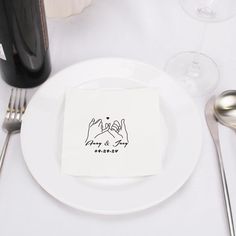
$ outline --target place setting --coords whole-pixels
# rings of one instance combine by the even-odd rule
[[[4,161],[7,157],[7,150],[11,148],[11,135],[20,134],[21,148],[25,164],[35,183],[41,187],[44,192],[63,204],[76,210],[93,214],[114,216],[139,212],[150,208],[170,199],[184,186],[193,174],[202,155],[203,133],[209,131],[216,149],[223,199],[230,236],[235,236],[233,214],[231,207],[230,190],[224,165],[224,156],[220,147],[219,124],[235,131],[236,125],[236,90],[230,90],[211,96],[220,78],[218,67],[212,59],[199,52],[188,52],[180,53],[168,60],[164,70],[138,60],[116,57],[101,57],[82,61],[70,66],[51,76],[51,64],[44,6],[41,0],[39,4],[31,3],[36,13],[33,17],[30,11],[24,11],[30,20],[26,26],[22,12],[25,6],[17,2],[0,1],[0,17],[5,27],[0,27],[0,62],[1,77],[9,86],[9,100],[1,129],[7,134],[0,154],[0,174],[8,170],[4,168]],[[205,6],[191,8],[188,1],[180,1],[185,10],[196,19],[207,22],[220,21],[232,15],[220,14],[218,19],[218,8],[214,9],[214,4],[210,3]],[[204,130],[199,108],[195,101],[196,95],[206,96],[205,117],[209,130]],[[53,17],[74,15],[76,10],[63,12],[63,7],[55,13],[52,0],[47,2],[48,10]],[[40,86],[30,99],[29,95],[31,89]],[[14,17],[20,19],[20,23],[15,30]],[[12,14],[12,8],[18,9],[17,13]],[[197,8],[198,13],[192,11]],[[13,28],[15,34],[10,33]],[[1,38],[1,31],[5,33]]]

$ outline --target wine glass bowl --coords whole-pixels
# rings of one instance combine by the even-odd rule
[[[206,21],[211,22],[217,22],[227,20],[231,18],[235,15],[236,15],[236,1],[234,0],[180,0],[180,3],[185,12],[192,17],[198,20]]]
[[[165,69],[172,77],[179,81],[181,85],[186,88],[188,92],[194,96],[206,95],[215,89],[218,83],[220,76],[219,70],[216,63],[208,56],[202,53],[191,51],[188,51],[179,53],[170,58],[166,64]]]
[[[166,71],[171,75],[180,81],[184,86],[191,94],[195,96],[200,95],[204,95],[214,90],[218,83],[220,75],[219,70],[216,63],[208,56],[202,53],[198,52],[183,52],[177,54],[170,59],[167,63],[165,67]],[[180,0],[180,3],[184,11],[191,17],[200,21],[204,21],[206,27],[207,23],[223,21],[232,18],[236,13],[236,0]],[[201,46],[203,43],[202,39]],[[204,32],[205,35],[205,29]]]

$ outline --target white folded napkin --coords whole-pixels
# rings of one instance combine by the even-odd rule
[[[160,144],[161,135],[160,130],[160,115],[158,93],[156,89],[150,89],[146,88],[142,89],[112,90],[83,90],[79,88],[75,88],[67,92],[65,102],[63,141],[62,160],[61,165],[62,173],[70,175],[80,176],[103,177],[128,177],[154,175],[160,171],[161,167]]]

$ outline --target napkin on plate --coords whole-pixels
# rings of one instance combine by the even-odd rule
[[[160,132],[160,114],[158,92],[156,89],[147,88],[131,89],[120,89],[86,90],[78,88],[74,88],[66,93],[64,119],[62,156],[61,169],[63,174],[79,176],[102,177],[130,177],[152,175],[158,174],[161,168],[160,141],[162,135]]]

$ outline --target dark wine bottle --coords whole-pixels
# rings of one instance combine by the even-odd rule
[[[51,71],[51,68],[49,52],[49,46],[44,4],[43,0],[0,0],[0,67],[1,77],[11,86],[22,88],[28,88],[37,86],[44,82],[48,77]]]

